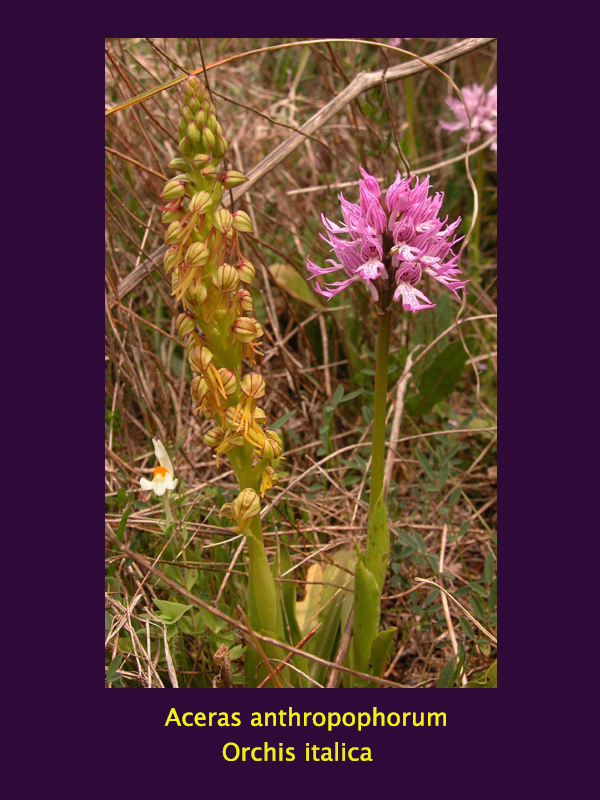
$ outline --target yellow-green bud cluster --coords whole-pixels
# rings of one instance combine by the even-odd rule
[[[261,325],[254,317],[254,306],[249,288],[255,277],[255,266],[241,254],[241,234],[253,232],[249,215],[240,210],[231,211],[220,206],[224,191],[242,184],[246,179],[239,171],[222,169],[223,157],[228,147],[208,92],[196,77],[186,80],[181,120],[178,125],[180,155],[168,165],[178,173],[167,182],[161,196],[164,223],[168,224],[165,240],[169,246],[164,257],[165,271],[172,274],[172,294],[183,302],[184,312],[177,318],[177,331],[184,344],[192,373],[191,392],[197,411],[214,425],[204,436],[205,445],[214,449],[217,457],[236,451],[243,462],[252,468],[257,490],[245,488],[233,503],[224,508],[243,531],[260,509],[259,495],[278,483],[278,479],[271,462],[282,457],[282,440],[276,432],[267,428],[267,414],[257,403],[267,394],[264,379],[256,372],[244,374],[244,359],[254,364],[263,333]]]
[[[220,206],[224,191],[248,180],[239,171],[223,169],[222,161],[228,145],[216,116],[209,94],[200,80],[192,76],[186,81],[181,118],[179,124],[179,148],[181,156],[172,160],[169,166],[179,173],[167,182],[161,195],[162,222],[168,225],[164,242],[170,246],[164,256],[165,271],[175,273],[173,294],[182,301],[186,310],[196,314],[211,295],[215,283],[214,272],[228,260],[234,270],[239,256],[239,234],[252,232],[251,220],[244,211],[231,212]]]

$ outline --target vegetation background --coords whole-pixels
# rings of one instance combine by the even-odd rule
[[[306,256],[321,264],[330,256],[321,237],[321,214],[340,220],[338,193],[356,202],[359,163],[388,186],[403,165],[398,146],[415,174],[430,174],[434,189],[446,192],[442,215],[462,216],[461,235],[470,230],[475,204],[459,134],[441,130],[439,120],[453,118],[444,100],[456,94],[446,77],[406,54],[381,47],[389,38],[366,43],[330,41],[269,50],[294,39],[106,39],[106,111],[202,66],[224,62],[207,72],[220,124],[230,144],[226,162],[252,179],[239,189],[235,205],[250,214],[256,234],[245,237],[245,254],[258,268],[253,290],[257,317],[265,331],[261,371],[269,390],[266,410],[285,440],[285,459],[277,466],[282,482],[266,496],[271,507],[262,524],[273,559],[286,549],[294,569],[279,581],[308,605],[328,590],[323,575],[335,551],[365,541],[376,322],[367,291],[354,284],[326,305],[306,281]],[[176,155],[182,86],[178,84],[106,116],[106,623],[106,686],[114,688],[210,688],[220,671],[217,650],[225,643],[231,657],[233,685],[243,685],[244,639],[235,626],[189,605],[143,564],[151,564],[201,598],[242,623],[246,581],[242,541],[216,512],[237,490],[225,458],[219,468],[202,438],[209,424],[193,415],[189,371],[174,323],[178,313],[161,263],[165,226],[160,223],[159,196]],[[479,140],[469,161],[479,199],[479,212],[461,258],[461,270],[471,281],[463,304],[435,284],[424,289],[437,308],[413,314],[397,310],[389,375],[389,473],[388,512],[393,549],[383,600],[383,625],[399,627],[384,684],[414,688],[459,687],[494,664],[496,634],[496,155]],[[477,82],[489,89],[496,83],[496,40],[412,39],[401,46],[428,60],[450,47],[439,67],[461,88]],[[163,504],[140,490],[139,480],[154,468],[153,436],[167,445],[180,484],[173,498],[183,546],[177,560],[164,559],[165,528]],[[359,76],[414,63],[414,73],[399,80],[380,76],[369,88]],[[296,132],[318,114],[310,136]],[[463,608],[439,593],[440,584]],[[278,151],[295,144],[283,158]]]

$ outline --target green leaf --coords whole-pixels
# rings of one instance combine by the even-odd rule
[[[473,629],[469,621],[461,616],[459,619],[459,622],[463,630],[473,641],[476,637]]]
[[[369,663],[369,668],[370,674],[378,677],[382,676],[389,653],[391,647],[393,643],[397,628],[393,627],[380,632],[371,643]]]
[[[449,468],[449,464],[445,463],[440,470],[438,478],[438,483],[441,488],[446,484],[448,478]]]
[[[497,661],[494,662],[486,671],[467,683],[464,688],[497,688]]]
[[[345,403],[359,396],[364,393],[364,389],[359,389],[351,392],[345,395],[340,401],[340,403]]]
[[[435,474],[429,462],[426,458],[421,452],[417,450],[416,453],[418,459],[426,475],[433,481],[437,480]]]
[[[412,535],[415,541],[420,552],[425,553],[427,552],[427,548],[425,543],[421,536],[417,531],[412,531]]]
[[[296,615],[296,584],[283,580],[278,584],[280,596],[283,601],[285,611],[285,615],[289,628],[290,644],[296,644],[301,638],[301,634]],[[282,573],[287,573],[288,578],[293,578],[291,558],[286,547],[282,545],[280,553],[281,556],[280,565],[278,555],[276,554],[273,566],[273,572],[276,577],[280,577]]]
[[[396,532],[399,539],[406,545],[412,548],[414,547],[414,543],[411,537],[409,536],[401,530],[399,530]]]
[[[332,398],[331,402],[333,406],[336,406],[341,400],[344,394],[344,387],[340,383],[337,387]]]
[[[178,623],[179,630],[184,634],[196,637],[200,637],[206,633],[206,625],[202,614],[198,614],[196,617],[196,623],[199,627],[195,628],[191,619],[187,616],[183,616]]]
[[[357,566],[355,576],[355,582],[353,654],[354,669],[365,673],[369,672],[369,660],[371,644],[377,636],[380,616],[380,589],[374,576],[361,561]]]
[[[441,671],[437,684],[437,688],[452,688],[451,685],[455,670],[455,666],[454,659],[445,664]]]
[[[419,381],[419,394],[408,399],[406,405],[407,412],[412,416],[421,416],[431,411],[435,404],[446,398],[454,389],[461,376],[468,355],[461,341],[455,341],[446,346],[433,362],[424,372]]]
[[[470,595],[470,599],[473,609],[474,613],[473,615],[481,621],[485,618],[485,611],[480,601],[474,592]]]
[[[135,509],[131,504],[124,512],[120,521],[116,534],[117,537],[120,542],[123,542],[123,539],[125,531],[128,518]]]
[[[106,679],[108,683],[114,682],[118,677],[118,671],[123,661],[123,654],[117,654],[110,664],[107,672]]]
[[[284,263],[275,263],[267,267],[270,274],[281,288],[294,298],[316,308],[322,308],[323,305],[314,291],[303,276],[295,269],[291,265]]]
[[[250,623],[257,631],[276,630],[280,627],[281,619],[275,585],[263,542],[254,532],[254,520],[246,536],[250,564],[248,586]]]
[[[316,634],[306,645],[307,652],[329,661],[335,657],[335,648],[341,632],[345,627],[353,599],[352,586],[354,579],[353,574],[356,562],[356,550],[338,550],[332,557],[334,564],[328,564],[322,572],[319,601],[318,602],[319,613],[317,618],[321,625]],[[308,674],[321,684],[325,681],[328,668],[313,661],[308,661]],[[346,587],[349,591],[337,587]],[[307,626],[306,632],[312,626]]]
[[[448,503],[448,509],[454,506],[461,496],[462,490],[459,486],[458,488],[453,491],[449,498]]]
[[[159,608],[159,612],[156,616],[168,624],[176,624],[186,612],[194,606],[190,605],[186,605],[179,603],[154,599],[155,605]]]
[[[494,577],[494,567],[495,565],[493,553],[488,553],[487,557],[486,555],[484,570],[485,582],[490,586],[492,582]]]
[[[282,426],[295,414],[297,409],[292,410],[276,420],[276,421],[269,425],[270,430],[276,430]]]

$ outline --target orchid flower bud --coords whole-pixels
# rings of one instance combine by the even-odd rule
[[[213,353],[206,347],[202,345],[198,346],[196,345],[191,350],[189,354],[190,367],[196,372],[206,373],[214,357]]]
[[[165,243],[169,244],[173,244],[179,241],[183,236],[185,230],[183,226],[180,221],[173,221],[167,229],[165,237]]]
[[[203,148],[208,152],[212,152],[215,147],[215,136],[211,130],[207,127],[204,127],[202,133],[201,139]]]
[[[233,221],[232,225],[234,230],[249,233],[253,233],[253,228],[252,223],[248,214],[240,210],[233,213]]]
[[[246,530],[252,518],[260,513],[260,498],[257,492],[249,487],[240,492],[233,502],[224,504],[218,516],[224,516],[234,520],[237,524],[235,531],[241,532]]]
[[[203,400],[209,391],[208,385],[205,379],[197,373],[192,380],[191,385],[191,394],[196,403],[201,404]]]
[[[267,416],[263,408],[256,406],[254,413],[254,421],[260,425],[263,425],[267,423]]]
[[[164,224],[168,224],[182,219],[183,215],[181,211],[175,211],[165,211],[161,216],[161,222]]]
[[[238,292],[237,296],[239,307],[247,313],[252,313],[254,310],[254,306],[253,302],[252,297],[249,291],[243,289]]]
[[[180,251],[180,245],[173,245],[166,251],[163,259],[165,270],[168,273],[179,261],[181,256]]]
[[[205,443],[208,447],[214,448],[218,447],[221,443],[223,439],[224,435],[223,431],[218,427],[216,426],[211,429],[204,435],[203,439]]]
[[[224,390],[228,396],[234,393],[237,389],[237,380],[234,372],[230,370],[225,368],[220,368],[219,372]]]
[[[212,195],[208,191],[202,190],[193,195],[189,205],[189,208],[192,213],[199,214],[205,214],[210,209],[212,202]]]
[[[171,200],[178,199],[184,196],[186,187],[184,182],[176,179],[172,179],[165,184],[163,191],[160,196],[162,200]]]
[[[250,285],[254,279],[255,275],[255,270],[254,266],[251,262],[246,259],[243,259],[236,264],[237,271],[241,282]]]
[[[229,293],[236,290],[239,285],[239,278],[237,272],[234,267],[228,264],[225,264],[218,267],[212,275],[212,282],[217,289],[223,293]]]
[[[208,292],[207,288],[202,281],[199,281],[197,285],[193,288],[191,287],[187,290],[186,295],[193,305],[200,307],[205,302]]]
[[[205,265],[210,256],[210,251],[204,242],[193,242],[186,251],[185,260],[186,264],[190,267],[199,267]]]
[[[212,164],[209,164],[200,171],[200,174],[207,180],[213,180],[216,176],[216,166]]]
[[[213,223],[214,227],[221,233],[225,234],[232,228],[232,214],[226,209],[221,209],[215,213]]]
[[[240,172],[236,170],[229,170],[221,175],[220,179],[225,189],[234,188],[246,182],[249,179]]]
[[[204,108],[199,108],[198,112],[197,112],[195,117],[195,121],[199,129],[202,130],[205,126],[207,122],[208,114]]]
[[[266,386],[263,377],[257,373],[251,373],[244,377],[240,384],[241,391],[247,396],[256,400],[262,397],[266,394]]]
[[[214,133],[217,133],[217,127],[218,123],[215,115],[212,110],[208,115],[206,123],[207,127]]]
[[[236,429],[237,427],[235,422],[236,408],[230,407],[225,410],[225,420],[230,429]]]
[[[169,163],[168,168],[181,171],[187,169],[188,165],[185,159],[179,157],[176,157]]]
[[[183,339],[189,334],[195,331],[196,324],[195,319],[190,313],[181,313],[177,319],[176,324],[179,337]]]
[[[214,148],[214,157],[221,158],[227,150],[229,145],[227,141],[219,132],[216,136],[216,142]]]
[[[212,160],[212,156],[208,154],[203,153],[199,153],[194,156],[193,161],[194,167],[199,167],[203,166],[207,164]]]
[[[188,123],[187,130],[187,135],[191,141],[195,144],[199,143],[201,138],[201,134],[199,129],[194,120],[193,120]]]
[[[277,459],[281,456],[283,448],[282,447],[282,443],[280,438],[275,431],[267,430],[262,449],[261,457],[271,460]]]
[[[247,317],[239,317],[234,323],[232,330],[234,339],[241,343],[252,342],[259,336],[258,328],[258,324],[254,319]]]

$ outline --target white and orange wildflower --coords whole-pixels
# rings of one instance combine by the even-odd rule
[[[140,479],[141,488],[146,491],[152,491],[159,497],[164,495],[166,491],[173,491],[176,487],[178,483],[178,479],[174,479],[174,472],[172,463],[163,444],[158,440],[152,439],[156,457],[160,464],[154,468],[153,478],[151,481],[145,478]]]

